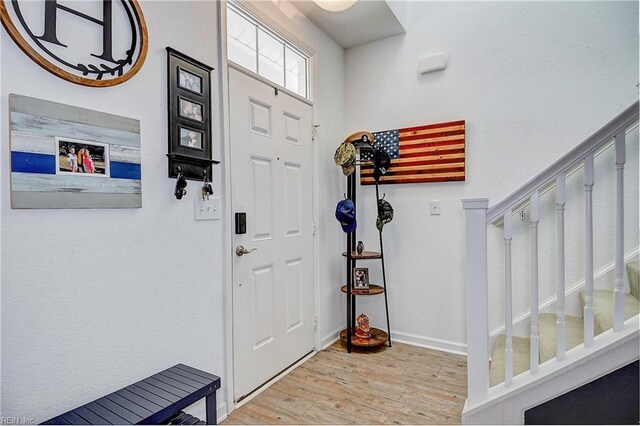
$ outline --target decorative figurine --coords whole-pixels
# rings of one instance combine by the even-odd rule
[[[362,241],[358,241],[358,243],[356,249],[358,255],[362,255],[362,254],[364,250],[364,245]]]
[[[356,337],[363,338],[367,339],[371,337],[369,322],[369,318],[363,313],[356,318],[357,326],[355,331]]]

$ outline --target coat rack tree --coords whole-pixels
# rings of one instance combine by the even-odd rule
[[[391,348],[390,325],[388,303],[388,296],[385,266],[382,232],[379,228],[380,252],[363,251],[359,255],[356,249],[357,239],[357,229],[347,234],[346,241],[347,251],[342,253],[346,260],[346,284],[340,289],[346,294],[347,304],[347,310],[346,314],[347,322],[346,329],[341,332],[340,336],[343,342],[346,342],[347,351],[351,354],[353,346],[367,348],[379,347],[387,343]],[[386,332],[377,328],[370,327],[371,338],[361,338],[355,335],[357,297],[379,295],[384,295],[387,328]],[[368,289],[354,289],[354,271],[359,261],[380,260],[382,269],[383,282],[382,286],[370,284]],[[346,195],[357,207],[356,200],[357,196],[356,177],[358,173],[355,171],[346,177],[347,181],[347,191]],[[379,200],[378,184],[376,182],[376,199]],[[356,166],[360,166],[360,162],[356,162]]]

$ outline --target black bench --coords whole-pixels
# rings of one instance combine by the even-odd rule
[[[203,398],[206,398],[206,416],[207,424],[217,424],[216,407],[216,390],[220,388],[220,378],[216,376],[182,364],[178,364],[170,368],[108,395],[46,421],[41,424],[94,424],[101,425],[116,424],[120,425],[129,424],[160,424],[164,423],[181,424],[184,420],[188,424],[196,424],[200,419],[182,413],[181,410]]]

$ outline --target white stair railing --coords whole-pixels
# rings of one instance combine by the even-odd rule
[[[615,136],[615,150],[617,183],[616,188],[616,231],[615,254],[615,278],[614,301],[614,308],[613,331],[619,331],[622,329],[624,320],[624,304],[623,281],[624,253],[624,202],[623,179],[623,174],[625,162],[625,131],[620,131]]]
[[[477,406],[489,398],[489,360],[487,256],[487,227],[502,222],[504,226],[505,284],[505,388],[513,386],[518,378],[513,378],[513,356],[512,345],[513,333],[511,249],[512,241],[512,212],[521,210],[524,204],[530,204],[531,250],[531,342],[530,369],[531,373],[539,372],[538,289],[538,244],[539,196],[555,184],[556,196],[557,226],[557,343],[556,362],[565,359],[566,345],[564,309],[565,284],[564,234],[565,184],[566,176],[577,167],[585,167],[585,296],[584,319],[585,347],[592,347],[594,338],[593,289],[593,221],[592,191],[594,184],[593,161],[595,153],[611,140],[615,140],[617,186],[616,205],[616,250],[613,331],[617,332],[624,328],[623,265],[624,261],[623,244],[624,217],[623,212],[623,175],[625,160],[625,130],[637,121],[639,103],[636,102],[549,167],[492,207],[488,207],[489,202],[487,198],[464,199],[462,203],[466,215],[467,299],[467,345],[468,393],[467,408]]]
[[[585,157],[584,168],[585,211],[585,302],[583,314],[584,322],[584,343],[585,347],[589,347],[593,344],[594,332],[594,316],[593,299],[594,277],[593,250],[593,214],[592,195],[594,183],[594,157],[593,152],[589,152]]]
[[[564,217],[566,198],[565,181],[565,174],[562,173],[556,177],[556,200],[557,222],[557,297],[556,305],[557,317],[557,344],[556,359],[559,361],[564,359],[566,349],[565,346],[566,341],[565,328],[565,248],[564,221]]]
[[[513,325],[512,302],[512,272],[511,253],[512,231],[512,218],[511,211],[504,212],[504,234],[505,256],[505,338],[505,385],[511,385],[513,378]]]
[[[530,371],[535,374],[538,370],[539,362],[539,331],[538,327],[539,311],[538,278],[539,267],[538,264],[538,234],[539,212],[539,195],[537,190],[530,196],[531,251],[531,314],[530,357]]]

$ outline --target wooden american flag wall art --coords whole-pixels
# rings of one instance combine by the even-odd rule
[[[456,121],[378,132],[373,132],[374,138],[374,148],[383,149],[388,153],[391,159],[391,166],[386,174],[381,177],[379,184],[425,183],[430,182],[465,181],[465,120]],[[362,186],[375,184],[373,176],[373,164],[362,164],[360,177]],[[366,161],[371,158],[364,152],[361,159]]]

